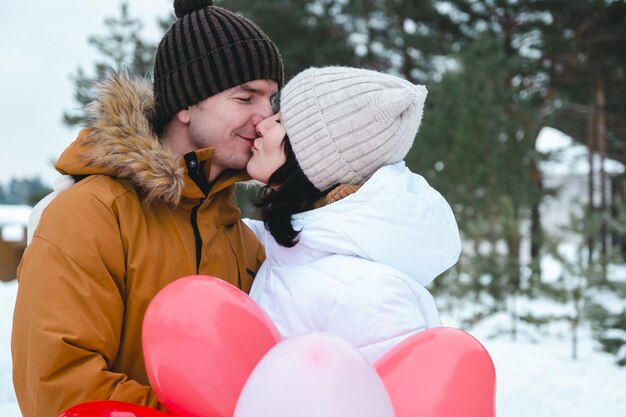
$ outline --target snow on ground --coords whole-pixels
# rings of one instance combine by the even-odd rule
[[[570,359],[568,342],[564,341],[550,341],[542,344],[514,343],[502,339],[490,341],[481,339],[493,358],[496,365],[497,379],[497,412],[499,417],[561,417],[590,417],[596,415],[604,417],[626,416],[626,370],[614,366],[611,358],[594,352],[588,347],[580,354],[580,358],[576,363]]]
[[[578,359],[573,361],[569,331],[554,331],[561,326],[557,322],[549,332],[537,332],[529,334],[529,327],[519,326],[518,342],[512,342],[509,335],[501,332],[509,327],[508,317],[504,313],[487,319],[469,332],[480,340],[490,353],[495,363],[497,383],[496,406],[498,417],[590,417],[594,416],[615,417],[626,415],[626,368],[620,368],[614,364],[614,357],[595,350],[597,344],[591,339],[589,329],[582,329],[578,349]]]
[[[18,417],[21,415],[18,408],[14,393],[12,384],[10,346],[10,339],[13,311],[14,303],[17,290],[17,283],[14,279],[14,281],[7,283],[0,282],[0,416],[5,417]]]
[[[615,366],[612,357],[594,350],[594,343],[588,336],[588,332],[583,332],[579,348],[579,359],[574,363],[570,358],[571,353],[570,344],[564,334],[560,337],[550,336],[532,337],[521,331],[518,342],[512,342],[500,330],[506,328],[506,316],[497,316],[485,321],[470,332],[482,342],[491,354],[495,363],[497,375],[497,417],[623,417],[626,413],[626,369]],[[11,381],[10,338],[11,320],[17,285],[15,281],[9,283],[0,283],[0,417],[19,417],[20,413],[15,398]],[[454,323],[453,318],[444,316],[443,321],[447,324]],[[531,342],[535,338],[541,342]]]

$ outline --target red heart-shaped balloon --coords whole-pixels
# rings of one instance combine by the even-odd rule
[[[59,417],[174,417],[170,414],[167,414],[154,409],[129,403],[116,401],[92,401],[76,405],[63,412]]]
[[[495,368],[492,360],[484,346],[473,337],[461,330],[441,327],[426,330],[411,336],[385,354],[375,365],[376,369],[386,388],[394,408],[395,417],[495,417]]]
[[[217,278],[204,276],[190,276],[174,281],[159,292],[150,303],[144,319],[142,340],[146,369],[151,384],[158,398],[167,410],[183,417],[232,417],[238,398],[249,375],[265,353],[281,340],[280,333],[265,312],[247,295],[237,288]]]

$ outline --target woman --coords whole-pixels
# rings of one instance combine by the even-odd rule
[[[309,68],[291,80],[281,92],[281,112],[261,122],[256,128],[261,137],[254,142],[253,155],[247,166],[250,176],[267,184],[259,202],[263,221],[246,221],[265,246],[267,258],[257,274],[250,294],[273,319],[284,337],[289,337],[312,331],[324,331],[338,335],[352,343],[372,364],[393,346],[414,333],[440,324],[437,309],[431,296],[424,286],[457,262],[460,252],[460,238],[453,214],[445,199],[420,176],[410,172],[402,161],[411,147],[422,117],[426,89],[394,76],[367,70],[342,67]]]

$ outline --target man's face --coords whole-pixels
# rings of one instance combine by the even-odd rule
[[[239,86],[226,90],[189,107],[189,138],[190,144],[194,150],[205,148],[215,148],[215,153],[212,162],[210,180],[214,178],[225,169],[244,169],[252,155],[251,150],[258,135],[255,127],[260,121],[272,115],[272,102],[278,91],[278,86],[276,82],[271,80],[254,80]]]

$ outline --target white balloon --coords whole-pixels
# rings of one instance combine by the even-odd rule
[[[359,352],[342,339],[326,333],[310,333],[279,342],[265,355],[255,368],[246,383],[236,406],[234,417],[394,417],[393,409],[385,388],[376,371]]]

